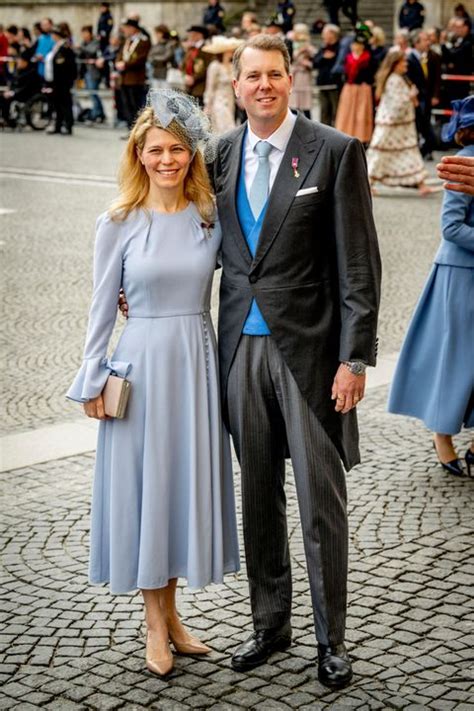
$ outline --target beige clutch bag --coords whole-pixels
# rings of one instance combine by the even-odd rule
[[[110,375],[107,380],[106,384],[102,393],[104,402],[105,413],[110,417],[120,419],[124,418],[129,397],[131,388],[131,383],[127,380],[118,376]]]

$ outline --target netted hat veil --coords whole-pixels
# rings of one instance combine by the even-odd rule
[[[164,130],[168,129],[179,137],[191,150],[194,155],[198,149],[208,164],[216,158],[218,138],[212,134],[210,121],[200,107],[196,99],[181,92],[166,88],[163,89],[150,89],[147,95],[146,105],[152,109],[157,122]]]

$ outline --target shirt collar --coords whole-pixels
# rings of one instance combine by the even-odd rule
[[[268,137],[264,140],[272,145],[272,147],[282,152],[285,151],[296,121],[297,116],[288,109],[288,112],[282,124]],[[257,142],[263,140],[254,133],[248,122],[248,138],[250,149],[253,151]]]

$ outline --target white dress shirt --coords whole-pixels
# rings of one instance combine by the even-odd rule
[[[272,149],[269,155],[270,170],[269,185],[269,193],[271,190],[276,176],[282,160],[297,118],[289,109],[287,115],[277,130],[266,139],[262,139],[255,134],[252,130],[249,123],[247,128],[244,153],[245,165],[245,185],[248,196],[258,168],[258,156],[254,150],[256,143],[261,140],[264,140],[272,145]]]
[[[44,79],[49,82],[53,82],[54,78],[54,57],[60,48],[66,42],[63,40],[55,43],[55,44],[51,50],[46,56],[44,60]]]

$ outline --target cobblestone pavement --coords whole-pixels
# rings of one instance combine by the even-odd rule
[[[1,137],[0,179],[1,191],[0,208],[14,209],[13,213],[0,215],[0,253],[5,272],[3,302],[8,317],[3,324],[3,334],[8,345],[3,404],[5,411],[0,428],[6,434],[78,417],[77,407],[65,400],[64,394],[72,380],[81,359],[90,296],[94,219],[105,209],[114,196],[113,178],[123,145],[115,132],[79,128],[72,139],[26,133],[4,133]],[[440,194],[425,199],[396,197],[375,199],[375,212],[384,263],[383,296],[380,325],[380,354],[386,354],[398,350],[410,315],[428,271],[439,241],[439,222]],[[91,176],[107,176],[107,181],[91,183]],[[79,176],[75,182],[68,174]]]
[[[157,679],[144,669],[144,643],[140,597],[111,597],[106,589],[87,585],[89,490],[93,455],[76,457],[9,473],[1,479],[3,520],[1,528],[2,564],[1,581],[1,674],[0,709],[126,709],[159,708],[174,711],[182,709],[347,709],[473,709],[473,600],[472,529],[473,481],[451,478],[436,465],[424,427],[384,413],[386,388],[379,388],[361,408],[364,463],[348,475],[351,530],[350,590],[347,638],[355,669],[354,683],[341,693],[328,692],[317,680],[311,608],[292,475],[288,472],[288,507],[295,589],[293,608],[294,643],[288,652],[276,654],[272,662],[244,675],[230,669],[230,655],[236,644],[248,635],[250,621],[245,574],[194,594],[180,590],[180,606],[188,625],[215,649],[206,660],[178,657],[175,670],[168,682]],[[467,447],[467,437],[459,437],[460,447]]]
[[[474,709],[472,515],[474,480],[451,478],[436,463],[428,432],[420,423],[385,414],[386,387],[371,390],[360,408],[363,463],[348,475],[351,532],[350,591],[347,631],[348,647],[354,660],[355,682],[341,693],[330,692],[317,682],[311,609],[292,473],[288,470],[288,511],[294,581],[293,625],[294,642],[290,649],[247,675],[230,669],[230,653],[251,631],[245,574],[194,594],[180,587],[180,608],[188,625],[215,650],[206,660],[179,656],[172,678],[163,682],[145,670],[142,608],[139,596],[110,596],[107,589],[87,585],[89,498],[93,453],[72,457],[3,474],[0,480],[0,709],[58,709],[219,709],[427,709]],[[115,194],[110,181],[122,146],[112,131],[89,132],[81,128],[73,140],[27,134],[2,134],[1,207],[16,211],[0,215],[0,246],[5,275],[3,336],[8,347],[8,379],[5,384],[3,432],[14,432],[78,417],[78,411],[63,398],[80,360],[89,299],[94,220]],[[380,333],[382,354],[396,352],[438,242],[439,195],[429,198],[377,198],[375,209],[384,262],[384,286]],[[457,439],[460,453],[468,447],[466,432]],[[107,176],[107,181],[91,179],[90,175]],[[237,502],[240,491],[236,464]]]

